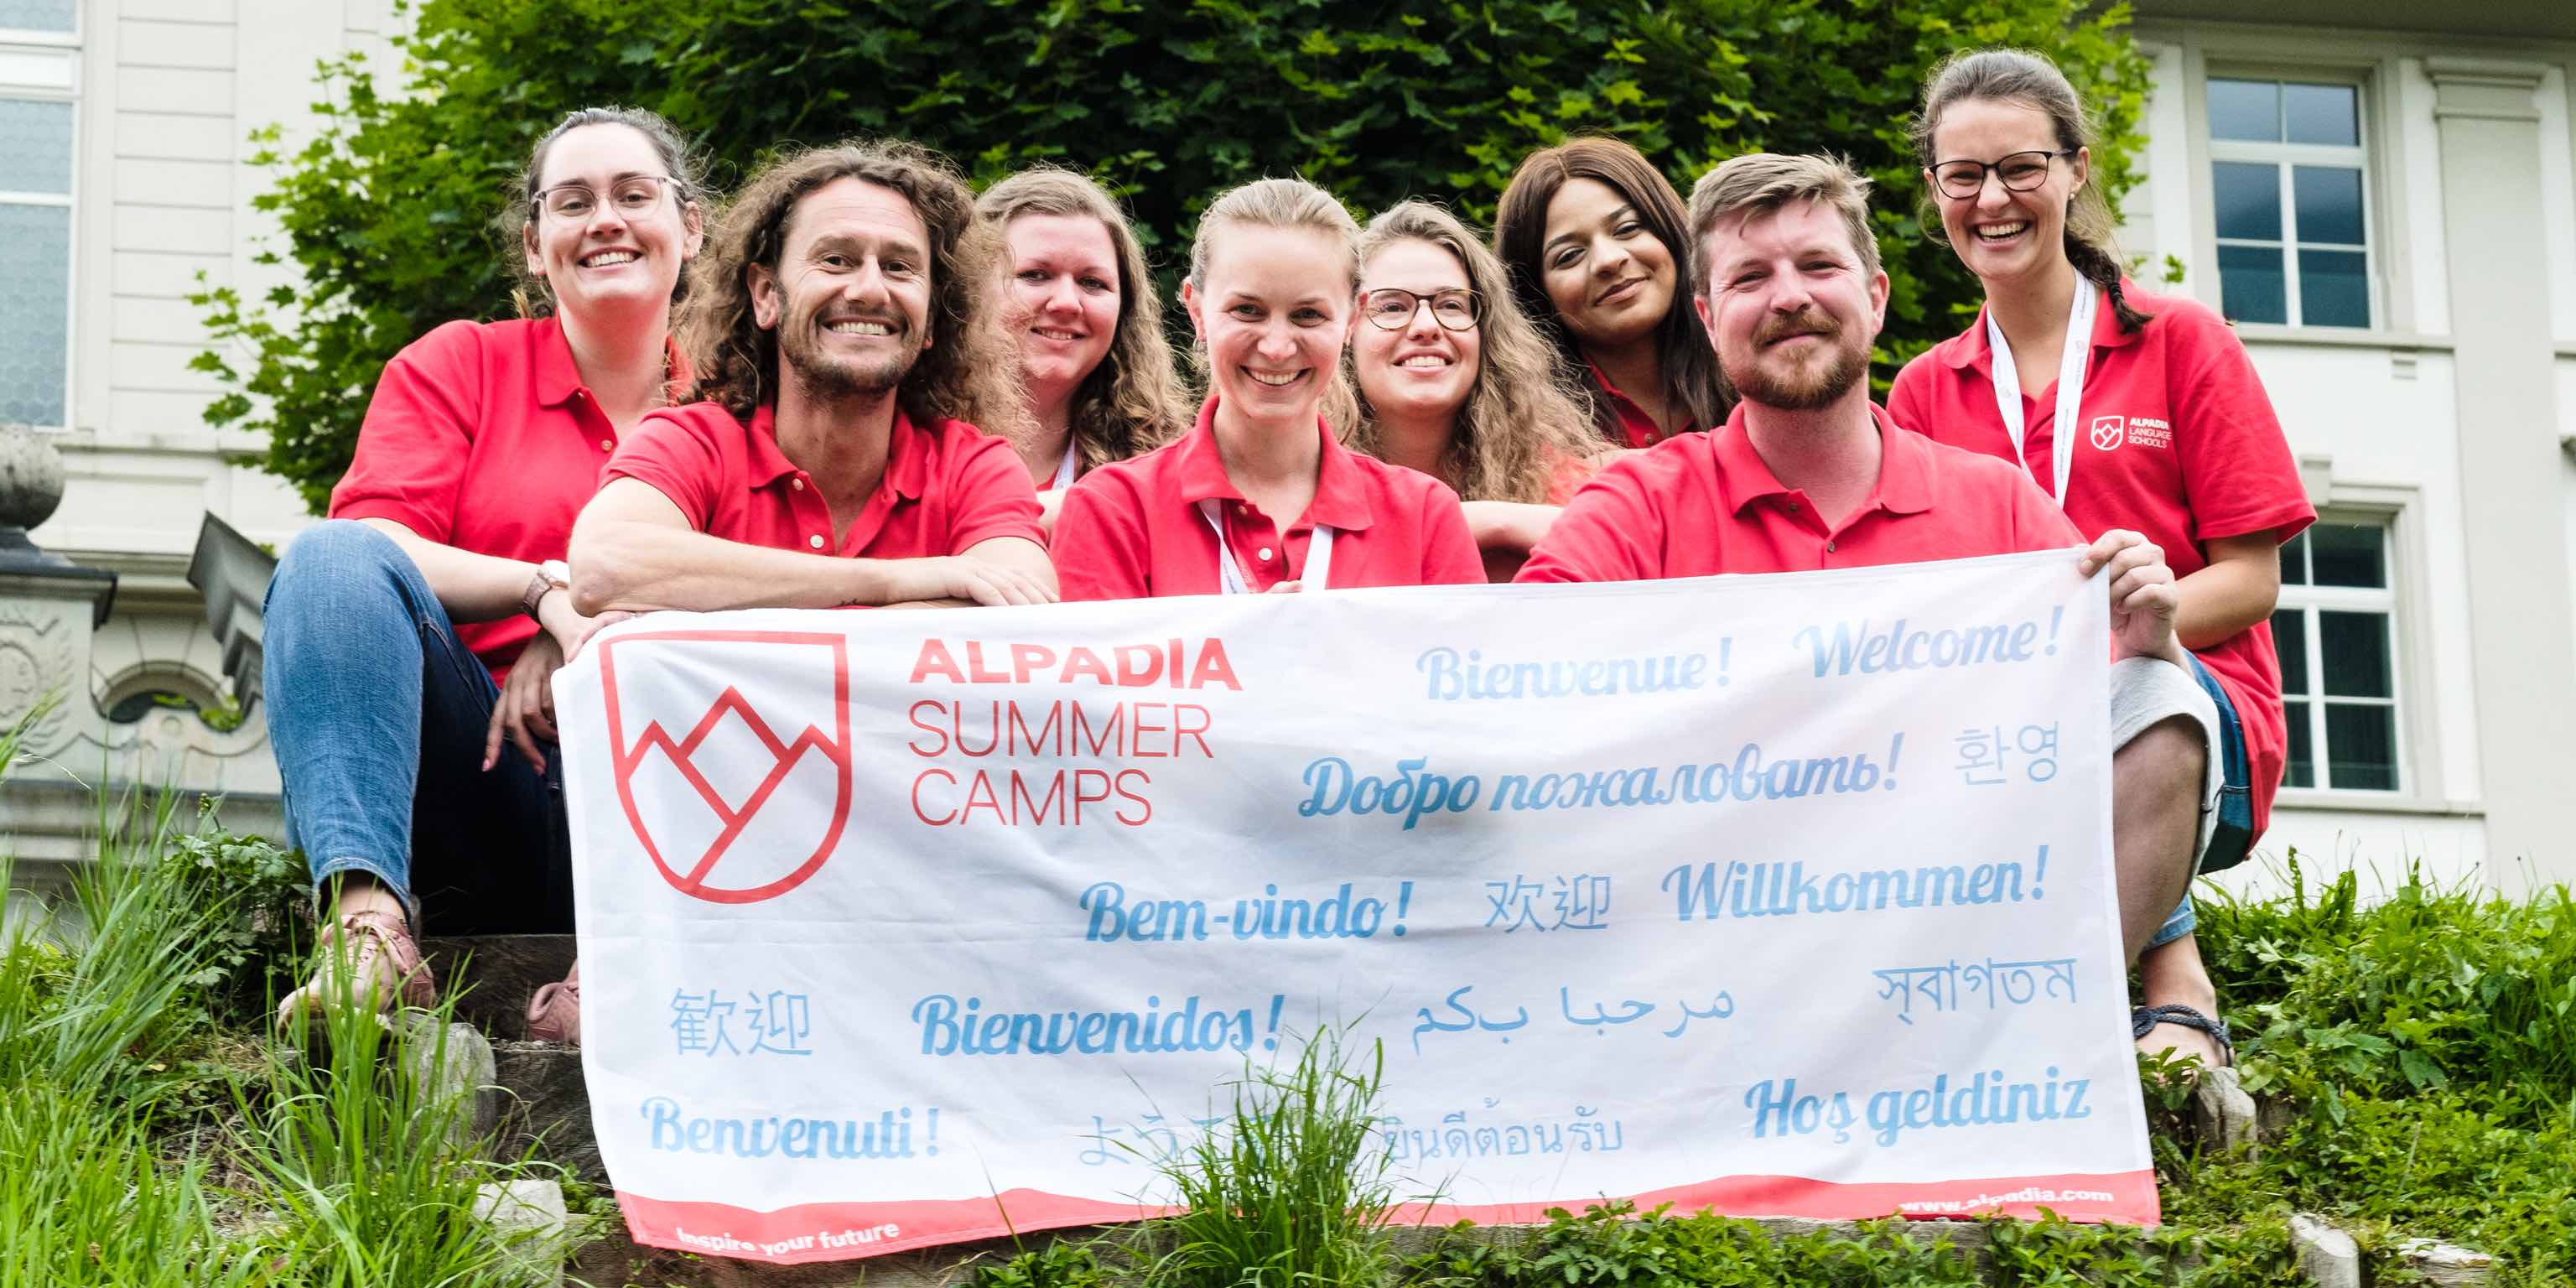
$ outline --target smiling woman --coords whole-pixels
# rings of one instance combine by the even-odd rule
[[[339,979],[317,979],[285,1001],[284,1017],[344,995],[370,1006],[429,994],[413,935],[559,932],[572,929],[570,872],[548,678],[593,626],[572,607],[563,560],[573,520],[618,440],[687,377],[668,340],[670,312],[702,243],[699,186],[688,148],[666,122],[648,112],[603,107],[570,113],[536,144],[501,226],[519,249],[521,320],[447,323],[389,361],[369,404],[354,463],[333,493],[329,521],[306,530],[287,551],[268,594],[265,692],[288,803],[289,842],[308,855],[319,893],[338,902],[326,934],[345,951]],[[547,1019],[571,1021],[570,993],[557,989]]]
[[[1729,402],[1703,327],[1681,284],[1689,242],[1681,200],[1665,177],[1634,147],[1612,138],[1581,138],[1531,154],[1516,170],[1499,205],[1494,241],[1523,310],[1550,328],[1570,367],[1588,374],[1593,416],[1601,434],[1627,447],[1644,447],[1677,433],[1706,429],[1722,422]]]
[[[1158,446],[1188,428],[1188,410],[1164,334],[1162,308],[1137,238],[1114,200],[1092,180],[1070,171],[1041,168],[1010,176],[987,189],[976,204],[980,218],[1003,229],[1006,265],[999,285],[1004,326],[1016,334],[1030,422],[1012,437],[1052,522],[1066,490],[1081,473]]]
[[[1615,445],[1598,435],[1560,356],[1518,306],[1499,260],[1455,216],[1427,202],[1407,201],[1378,214],[1363,235],[1360,303],[1364,324],[1353,329],[1349,356],[1364,415],[1350,442],[1363,453],[1428,474],[1457,490],[1492,579],[1507,582],[1566,501]]]
[[[1435,479],[1351,452],[1337,441],[1322,412],[1338,378],[1341,351],[1356,324],[1359,228],[1334,196],[1298,179],[1266,179],[1229,191],[1208,207],[1195,239],[1183,293],[1211,390],[1193,429],[1178,442],[1086,477],[1067,498],[1055,545],[1065,599],[1101,599],[1481,581],[1483,572],[1454,491]]]

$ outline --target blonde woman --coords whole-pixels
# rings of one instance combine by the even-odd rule
[[[1457,491],[1492,580],[1508,581],[1568,499],[1614,446],[1596,434],[1559,355],[1513,300],[1501,262],[1455,216],[1429,203],[1407,200],[1376,216],[1362,236],[1359,306],[1363,324],[1353,330],[1349,356],[1363,414],[1350,443],[1363,453],[1431,475]]]
[[[1335,197],[1300,179],[1264,179],[1230,191],[1210,206],[1200,222],[1182,295],[1208,376],[1209,394],[1192,429],[1178,441],[1129,461],[1107,465],[1077,483],[1065,501],[1053,543],[1066,600],[1477,582],[1485,575],[1455,493],[1440,480],[1350,451],[1337,441],[1323,414],[1339,381],[1340,354],[1356,324],[1359,228]]]
[[[987,189],[977,203],[978,215],[1005,238],[1006,271],[1000,284],[1003,321],[1018,345],[1029,424],[1012,438],[1052,527],[1066,491],[1080,475],[1107,463],[1135,456],[1179,436],[1189,425],[1190,411],[1163,330],[1163,314],[1141,246],[1118,204],[1091,179],[1070,171],[1041,167],[1013,175]]]

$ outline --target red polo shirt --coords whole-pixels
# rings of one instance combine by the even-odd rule
[[[1607,398],[1618,420],[1621,445],[1632,448],[1650,447],[1666,438],[1697,432],[1697,426],[1688,423],[1668,436],[1639,405],[1615,387],[1598,367],[1587,363],[1587,370],[1591,379]]]
[[[2081,409],[2084,433],[2067,435],[2078,453],[2070,472],[2065,513],[2089,537],[2117,527],[2137,530],[2159,545],[2178,580],[2207,566],[2207,541],[2259,533],[2285,543],[2315,519],[2278,419],[2240,341],[2216,313],[2194,300],[2150,294],[2124,280],[2123,296],[2156,319],[2138,333],[2123,331],[2105,296],[2098,304]],[[2014,449],[1996,407],[1985,316],[1982,311],[1968,330],[1910,361],[1895,381],[1888,407],[1896,422],[1945,443],[2012,461]],[[2253,829],[2261,835],[2284,768],[2287,741],[2278,659],[2267,620],[2196,653],[2228,693],[2243,728],[2252,775]],[[2022,396],[2028,468],[2044,489],[2054,483],[2055,386],[2037,397]]]
[[[1740,404],[1723,427],[1709,434],[1678,437],[1614,462],[1573,498],[1515,580],[1523,582],[1605,582],[1884,565],[2071,547],[2080,543],[2074,529],[2016,468],[1896,430],[1885,412],[1872,405],[1884,449],[1879,477],[1866,501],[1836,526],[1821,519],[1803,492],[1780,484],[1749,441]]]
[[[414,342],[388,361],[369,404],[351,465],[333,491],[327,515],[336,519],[392,519],[428,540],[475,553],[534,563],[564,557],[574,517],[595,490],[601,466],[617,446],[618,434],[581,379],[557,319],[449,322]],[[499,682],[537,625],[525,615],[514,613],[492,621],[456,623],[457,635]],[[685,379],[684,367],[675,352],[668,359],[675,382]]]
[[[672,501],[698,531],[737,542],[782,549],[880,559],[957,555],[992,537],[1020,537],[1044,547],[1038,504],[1026,470],[1008,443],[953,418],[923,430],[897,409],[880,484],[834,548],[835,519],[809,475],[784,456],[775,439],[773,407],[760,407],[747,427],[714,401],[656,411],[643,419],[606,467],[606,476],[640,479]]]
[[[1282,534],[1271,518],[1250,505],[1226,475],[1213,432],[1214,398],[1204,404],[1193,431],[1169,445],[1088,473],[1068,491],[1055,530],[1055,563],[1064,600],[1120,599],[1220,593],[1218,543],[1197,502],[1216,498],[1227,541],[1252,591],[1301,576],[1314,526],[1333,527],[1330,588],[1480,583],[1484,569],[1454,491],[1427,475],[1348,451],[1319,420],[1322,454],[1317,491],[1307,508]]]

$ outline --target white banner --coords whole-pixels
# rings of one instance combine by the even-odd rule
[[[1329,1025],[1384,1047],[1383,1143],[1437,1220],[1515,1221],[1611,1195],[1740,1213],[1843,1217],[2006,1212],[2152,1224],[2158,1212],[2130,1043],[2110,865],[2105,591],[2059,552],[1906,567],[1596,586],[1419,588],[935,612],[659,614],[614,628],[558,677],[584,969],[584,1063],[602,1156],[639,1242],[773,1262],[807,1262],[1149,1213],[1163,1197],[1151,1165],[1218,1111],[1219,1086]]]

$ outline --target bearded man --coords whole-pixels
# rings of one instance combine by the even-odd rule
[[[2217,735],[2214,707],[2190,711],[2158,705],[2190,665],[2173,631],[2177,596],[2161,550],[2134,531],[2112,530],[2091,545],[2014,463],[1944,445],[1896,424],[1868,397],[1868,354],[1884,320],[1889,288],[1867,212],[1867,182],[1834,158],[1751,154],[1726,161],[1699,181],[1690,200],[1696,302],[1724,374],[1741,397],[1725,425],[1704,435],[1681,435],[1617,461],[1574,497],[1515,580],[1527,582],[1604,581],[1821,570],[2078,547],[2082,574],[2108,567],[2113,640],[2114,856],[2125,951],[2133,962],[2192,877],[2193,836],[2215,819],[2218,780],[2208,772]]]
[[[1018,406],[1017,390],[988,385],[1017,367],[988,314],[994,235],[976,221],[971,190],[944,159],[907,143],[863,143],[813,149],[787,156],[751,178],[708,242],[709,269],[689,299],[681,336],[702,402],[648,413],[619,444],[570,538],[570,590],[586,614],[649,610],[1043,603],[1057,598],[1033,489],[1009,444],[966,421]]]

